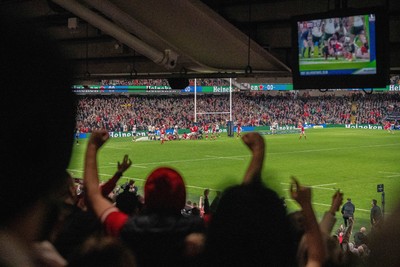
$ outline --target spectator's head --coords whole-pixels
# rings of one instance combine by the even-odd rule
[[[377,205],[377,200],[376,199],[372,199],[372,205],[375,206]]]
[[[139,213],[142,208],[142,205],[136,192],[130,192],[129,190],[125,190],[120,194],[116,197],[116,207],[121,211],[131,216],[132,216]]]
[[[350,202],[351,202],[351,198],[347,198],[347,201]]]
[[[76,104],[71,88],[71,72],[69,66],[54,43],[27,22],[19,19],[6,20],[4,15],[0,17],[1,25],[1,34],[4,38],[0,44],[2,66],[0,74],[0,78],[3,88],[0,99],[0,113],[2,125],[13,132],[1,131],[1,141],[8,143],[2,147],[1,157],[4,168],[0,182],[0,202],[2,206],[0,214],[0,225],[11,225],[16,220],[26,219],[31,215],[34,208],[38,207],[47,211],[45,214],[49,214],[50,209],[56,205],[55,199],[52,195],[56,190],[66,186],[69,178],[65,172],[68,166],[71,154],[75,124]],[[48,220],[44,214],[37,222]]]
[[[361,227],[360,230],[360,232],[365,234],[366,232],[366,228],[365,227]]]
[[[204,196],[208,197],[210,190],[209,189],[205,189],[204,192]]]
[[[160,213],[174,213],[179,214],[181,210],[185,205],[186,197],[186,192],[185,185],[183,179],[180,174],[176,171],[170,168],[166,167],[162,167],[156,169],[149,175],[145,184],[144,190],[145,206],[147,211],[152,211]]]
[[[294,238],[290,232],[290,226],[286,211],[281,200],[275,192],[263,186],[247,185],[249,186],[235,186],[225,191],[222,195],[215,213],[209,225],[209,233],[206,243],[206,258],[215,266],[292,266],[295,256]]]

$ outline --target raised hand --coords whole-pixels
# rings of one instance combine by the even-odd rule
[[[264,153],[265,145],[264,138],[258,133],[254,132],[250,132],[242,137],[243,142],[246,144],[253,153],[257,152],[261,152]]]
[[[109,136],[108,131],[104,130],[94,130],[91,135],[89,140],[89,144],[91,144],[95,145],[96,148],[100,148],[109,138]]]
[[[312,208],[311,201],[311,188],[302,186],[295,177],[291,177],[292,181],[290,187],[291,196],[294,200],[300,204],[303,213],[305,234],[308,245],[307,255],[308,257],[306,266],[310,267],[312,266],[321,267],[325,259],[325,247],[322,238],[322,234],[320,230],[319,226],[316,220],[315,214]]]
[[[339,211],[341,204],[342,206],[343,200],[343,193],[339,191],[338,189],[332,197],[332,202],[330,210],[333,214],[338,211]]]
[[[258,133],[254,132],[250,132],[242,137],[242,140],[252,152],[252,158],[249,166],[243,179],[243,184],[248,184],[261,182],[261,171],[263,166],[264,160],[265,147],[264,138]]]
[[[298,202],[301,207],[308,206],[306,205],[311,205],[311,188],[302,186],[300,184],[296,178],[292,176],[291,178],[292,180],[290,187],[290,189],[291,197],[297,202]]]
[[[118,162],[118,172],[123,173],[131,166],[132,162],[129,158],[128,155],[124,155],[124,157],[122,163]]]

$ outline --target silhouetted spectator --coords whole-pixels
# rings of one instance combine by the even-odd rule
[[[108,234],[119,237],[132,251],[136,256],[137,261],[140,266],[187,266],[197,261],[195,256],[187,251],[196,251],[193,246],[197,247],[200,254],[202,243],[196,244],[192,242],[185,243],[186,238],[190,237],[192,233],[202,233],[204,229],[204,221],[199,217],[191,216],[187,217],[181,216],[181,211],[185,204],[186,198],[186,192],[183,180],[179,173],[169,168],[157,168],[147,178],[144,189],[145,205],[143,213],[131,218],[126,214],[120,211],[102,196],[98,185],[99,181],[97,170],[97,151],[109,137],[108,132],[103,130],[93,132],[89,140],[86,155],[84,177],[84,183],[87,190],[87,196],[91,206],[104,225]],[[191,250],[185,246],[190,243]]]
[[[2,206],[0,216],[0,261],[2,266],[24,267],[37,266],[36,261],[38,257],[43,256],[33,253],[34,243],[50,239],[64,199],[60,198],[61,193],[68,189],[68,177],[65,172],[70,160],[73,143],[75,124],[76,106],[75,97],[71,91],[72,72],[70,67],[53,41],[49,40],[47,36],[37,30],[31,22],[23,21],[12,14],[4,14],[0,10],[1,33],[0,52],[2,65],[0,76],[3,88],[0,99],[0,113],[2,125],[13,131],[12,139],[6,131],[1,131],[1,140],[5,143],[1,150],[2,174],[0,181],[0,201]]]

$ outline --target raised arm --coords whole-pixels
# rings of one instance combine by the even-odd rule
[[[104,212],[108,209],[113,207],[112,203],[111,203],[102,195],[101,190],[99,186],[99,182],[97,166],[97,153],[100,147],[108,140],[109,136],[107,131],[102,130],[92,132],[87,147],[85,160],[84,173],[84,186],[86,191],[88,203],[98,217],[100,218]]]
[[[308,248],[307,254],[308,258],[306,266],[309,267],[317,267],[322,266],[325,256],[325,247],[323,243],[321,231],[320,231],[311,203],[311,188],[302,186],[299,183],[296,178],[292,177],[292,182],[290,188],[291,195],[294,200],[301,206],[304,217],[304,224],[306,240]]]
[[[248,146],[252,153],[252,158],[249,166],[243,179],[243,184],[248,184],[257,182],[261,182],[261,173],[264,160],[265,148],[265,143],[263,138],[260,134],[255,132],[252,132],[247,134],[242,137],[243,142]]]
[[[124,155],[124,157],[122,163],[118,162],[117,166],[117,170],[113,177],[106,182],[106,183],[101,186],[101,191],[103,196],[106,197],[110,194],[115,187],[118,181],[122,176],[125,171],[131,166],[132,162],[129,158],[128,155]]]
[[[332,197],[332,202],[330,208],[324,215],[320,223],[320,228],[322,232],[328,235],[331,233],[335,223],[336,223],[336,217],[335,219],[336,212],[338,212],[343,201],[343,193],[340,192],[340,190],[337,190]]]

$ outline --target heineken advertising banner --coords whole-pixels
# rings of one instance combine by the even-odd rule
[[[119,138],[130,137],[134,136],[132,131],[127,131],[129,132],[109,132],[109,136],[112,138]],[[136,133],[136,137],[147,137],[148,135],[148,131],[137,131]],[[186,132],[186,133],[190,133],[190,130],[188,129],[179,129],[178,132],[178,134],[182,134]],[[222,133],[226,133],[227,132],[227,128],[220,128],[220,132]],[[166,132],[167,134],[171,134],[173,133],[173,129],[167,129]],[[160,131],[156,131],[156,135],[160,135]]]
[[[354,128],[363,129],[378,130],[382,130],[384,129],[382,125],[378,125],[364,124],[347,124],[346,123],[345,128],[349,128],[354,129]]]

